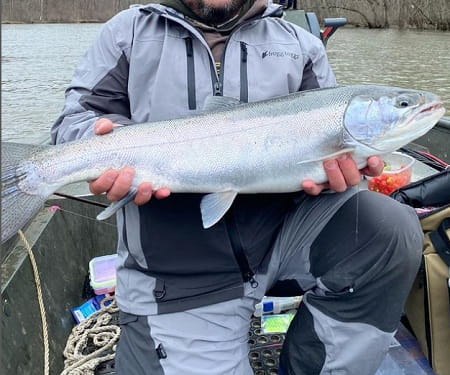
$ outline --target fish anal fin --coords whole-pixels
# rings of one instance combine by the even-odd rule
[[[231,206],[238,193],[238,192],[234,190],[224,191],[225,192],[212,193],[204,196],[201,201],[200,207],[202,216],[203,226],[206,229],[214,225],[224,216]]]

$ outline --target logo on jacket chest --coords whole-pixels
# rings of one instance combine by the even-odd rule
[[[288,57],[294,60],[296,60],[300,58],[299,54],[296,54],[292,52],[286,51],[271,51],[267,50],[262,52],[262,57],[263,59],[267,57]]]

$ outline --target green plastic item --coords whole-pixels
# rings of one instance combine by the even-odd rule
[[[291,322],[295,315],[295,313],[288,313],[284,314],[264,315],[261,318],[261,323],[262,333],[266,334],[269,333],[286,333],[288,329]]]

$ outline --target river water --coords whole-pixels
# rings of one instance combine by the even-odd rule
[[[71,79],[74,70],[80,58],[95,37],[99,29],[100,24],[29,24],[25,25],[2,25],[2,53],[1,66],[2,91],[1,100],[2,140],[36,143],[48,136],[50,127],[62,109],[64,98],[64,91]],[[338,31],[330,40],[327,47],[330,62],[336,74],[339,83],[378,83],[430,90],[440,95],[446,104],[447,115],[450,115],[450,33],[424,31],[372,30],[353,28],[345,28]]]

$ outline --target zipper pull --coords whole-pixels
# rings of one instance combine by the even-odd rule
[[[157,279],[155,287],[153,291],[153,294],[156,300],[162,300],[165,296],[166,295],[165,282],[162,280]]]
[[[257,288],[259,285],[259,283],[254,279],[254,275],[253,277],[252,275],[249,281],[250,284],[253,289]]]
[[[220,82],[216,81],[214,84],[214,96],[220,96],[222,95]]]
[[[249,282],[252,288],[256,289],[259,285],[259,283],[255,280],[254,275],[254,273],[250,271],[249,271],[243,274],[245,283],[246,282]]]
[[[164,347],[163,346],[161,342],[155,350],[159,359],[165,359],[167,358],[167,354]]]

